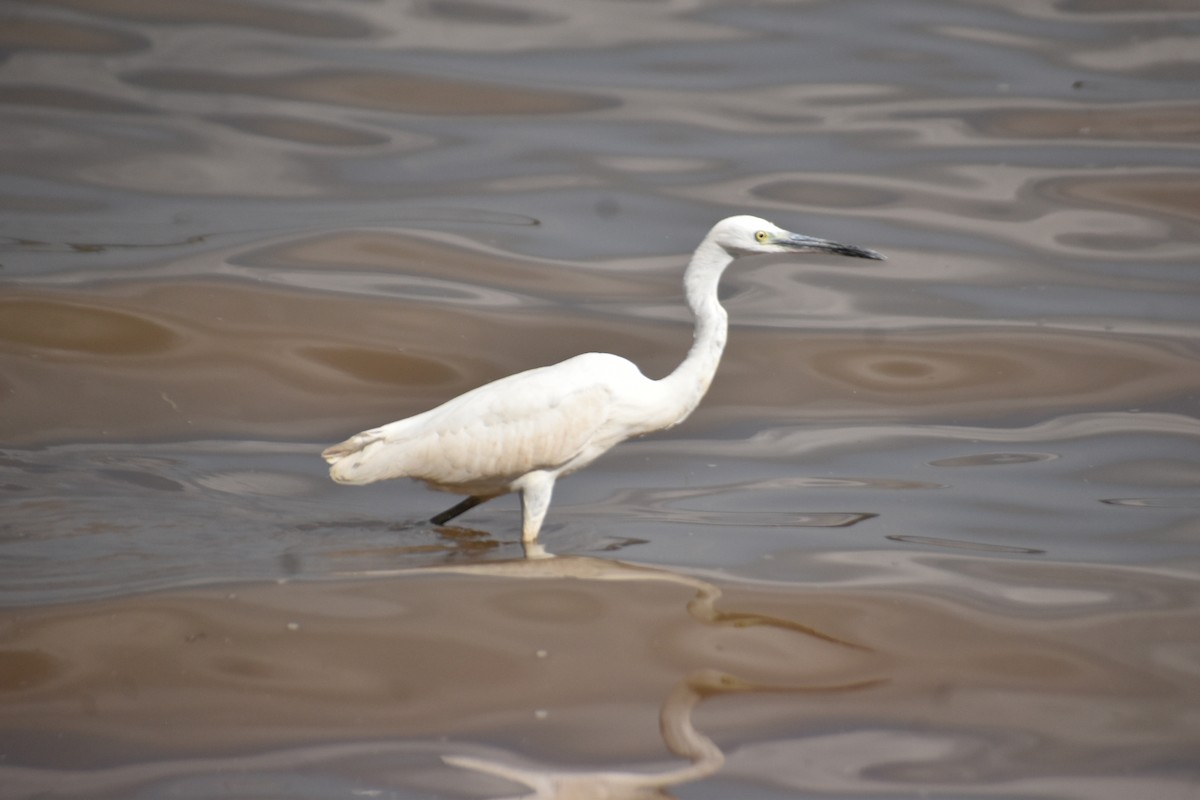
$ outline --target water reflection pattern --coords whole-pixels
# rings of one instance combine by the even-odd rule
[[[277,738],[272,729],[286,724],[288,742],[303,743],[339,729],[376,737],[398,726],[430,733],[456,729],[447,706],[509,717],[529,702],[547,704],[505,724],[525,727],[531,719],[542,729],[575,724],[581,708],[603,701],[627,652],[598,659],[575,639],[622,627],[637,607],[650,627],[631,629],[635,641],[647,633],[678,640],[691,659],[708,659],[759,672],[761,660],[744,650],[755,645],[792,656],[780,676],[788,681],[804,675],[835,682],[776,685],[748,681],[709,666],[673,678],[676,664],[644,666],[637,680],[651,686],[673,679],[658,712],[658,729],[667,750],[692,764],[663,771],[559,770],[524,763],[510,754],[444,746],[440,753],[444,763],[525,784],[543,797],[650,797],[655,790],[711,775],[725,762],[722,750],[693,724],[692,713],[706,699],[743,693],[836,694],[869,690],[885,683],[865,648],[809,626],[770,615],[717,610],[721,588],[701,578],[594,558],[553,556],[543,551],[517,561],[354,575],[356,582],[185,591],[111,601],[96,607],[21,614],[21,633],[5,642],[3,692],[11,696],[10,721],[22,728],[23,741],[11,745],[25,759],[36,762],[40,740],[58,734],[84,743],[101,731],[133,750],[169,760],[135,769],[102,767],[110,759],[83,743],[69,756],[73,772],[59,774],[28,767],[0,768],[5,784],[23,791],[50,790],[63,797],[96,791],[171,793],[191,774],[233,769],[253,773],[265,768],[261,757],[240,762],[174,761],[169,757],[196,747],[232,723],[243,747]],[[174,737],[154,733],[167,696],[175,696],[170,713],[186,715],[190,723]],[[426,618],[449,586],[473,612],[433,612],[445,625]],[[608,592],[612,583],[686,588],[696,595],[682,605],[675,591]],[[605,737],[611,737],[639,716],[634,701]],[[375,744],[369,749],[342,748],[335,759],[378,754]],[[248,681],[259,686],[258,699],[248,706],[242,687]],[[474,581],[430,582],[433,573],[451,573]],[[108,645],[129,635],[139,640],[131,650]],[[727,649],[725,629],[744,644]],[[438,752],[427,743],[400,752]],[[698,624],[680,625],[680,607]],[[32,705],[39,714],[16,723]],[[521,652],[531,642],[542,644],[535,652]],[[79,701],[89,713],[74,713]]]

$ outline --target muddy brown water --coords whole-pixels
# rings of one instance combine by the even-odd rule
[[[565,3],[384,0],[373,4],[59,0],[0,9],[0,798],[888,797],[1055,798],[1200,798],[1200,169],[1200,12],[1190,3],[1027,2]],[[885,251],[885,264],[816,257],[740,261],[723,282],[731,340],[710,395],[685,425],[623,446],[559,485],[536,559],[520,550],[516,500],[495,500],[441,529],[424,521],[454,500],[404,482],[357,489],[332,485],[317,454],[323,446],[509,373],[591,350],[620,353],[660,377],[682,357],[692,334],[678,283],[687,254],[716,219],[753,212],[791,229]]]

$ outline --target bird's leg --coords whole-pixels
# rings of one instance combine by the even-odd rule
[[[555,479],[552,474],[545,472],[534,472],[528,474],[522,479],[521,496],[523,514],[522,531],[522,542],[527,543],[533,542],[537,537],[550,503]]]
[[[490,496],[468,496],[463,500],[447,510],[438,514],[431,518],[431,522],[436,525],[443,525],[458,516],[490,499]]]

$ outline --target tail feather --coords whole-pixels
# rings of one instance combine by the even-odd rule
[[[345,458],[360,452],[369,445],[384,438],[378,428],[360,433],[342,442],[326,448],[322,453],[322,458],[332,465]]]
[[[322,452],[322,456],[330,465],[330,477],[339,483],[358,484],[365,484],[392,477],[396,465],[387,463],[387,459],[371,458],[375,451],[386,442],[386,437],[380,429],[373,429],[358,434],[338,444],[329,447]]]

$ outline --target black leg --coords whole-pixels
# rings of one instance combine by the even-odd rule
[[[430,521],[436,525],[443,525],[458,516],[492,498],[485,496],[469,496],[451,508],[432,517]]]

